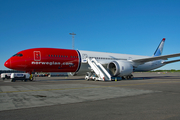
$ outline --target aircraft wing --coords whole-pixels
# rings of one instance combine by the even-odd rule
[[[180,56],[180,53],[175,54],[165,55],[161,56],[151,57],[139,59],[130,60],[133,62],[139,64],[145,64],[143,63],[157,60],[167,60],[169,58],[176,57]],[[177,62],[177,60],[175,61],[169,61],[170,63],[175,62]],[[168,62],[164,62],[164,64],[168,64]],[[179,61],[180,61],[180,60],[179,59]]]

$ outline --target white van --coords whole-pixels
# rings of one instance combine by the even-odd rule
[[[1,75],[1,79],[5,80],[6,79],[10,79],[11,75],[11,73],[2,73]]]
[[[21,80],[25,81],[29,80],[32,81],[33,79],[32,75],[31,75],[28,73],[12,73],[10,79],[11,77],[11,82],[15,82],[17,80]]]
[[[11,82],[15,82],[17,80],[21,80],[25,81],[29,80],[32,81],[33,80],[33,76],[28,73],[3,73],[2,72],[1,77],[3,80],[8,79],[12,80],[11,81]]]

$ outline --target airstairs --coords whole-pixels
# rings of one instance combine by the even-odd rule
[[[87,61],[93,71],[94,72],[96,72],[94,73],[98,76],[97,77],[93,77],[94,78],[93,79],[103,81],[111,81],[111,76],[105,68],[98,62],[97,61],[95,58],[91,59],[87,58]],[[86,79],[89,79],[91,77],[92,78],[92,76],[91,75],[93,74],[91,74],[86,77],[88,78]]]

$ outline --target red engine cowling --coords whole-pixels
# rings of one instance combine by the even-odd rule
[[[118,76],[125,76],[130,75],[133,71],[133,67],[131,63],[127,61],[123,60],[118,60],[120,61],[114,61],[109,63],[107,67],[107,68],[109,71],[109,72],[113,77]]]

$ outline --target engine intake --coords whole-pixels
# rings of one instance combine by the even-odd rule
[[[119,76],[125,76],[130,75],[133,71],[133,67],[131,63],[127,61],[123,60],[119,60],[121,61],[114,61],[109,63],[107,67],[107,68],[112,76],[114,77]]]

